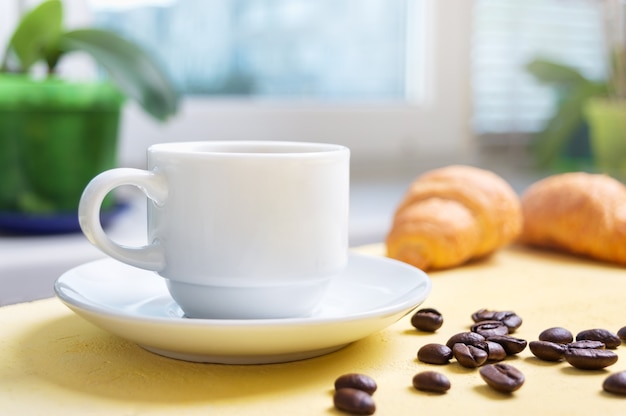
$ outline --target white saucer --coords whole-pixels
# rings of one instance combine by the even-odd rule
[[[65,272],[55,283],[55,291],[60,300],[80,316],[103,329],[138,344],[149,351],[168,357],[190,361],[232,364],[254,364],[284,362],[309,358],[329,353],[391,325],[424,301],[431,291],[431,281],[424,272],[406,264],[387,258],[351,253],[347,270],[332,284],[318,309],[309,317],[283,319],[234,320],[187,319],[168,293],[164,280],[152,272],[132,267],[109,258],[85,264]]]

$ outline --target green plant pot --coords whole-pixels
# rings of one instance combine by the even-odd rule
[[[598,170],[623,180],[626,179],[626,102],[617,100],[602,99],[596,98],[589,101],[585,107],[585,115],[590,128],[590,143],[595,164]]]
[[[0,212],[39,216],[75,213],[83,190],[89,181],[97,174],[116,165],[119,120],[123,97],[113,86],[107,83],[71,83],[56,79],[34,80],[25,76],[1,75],[0,80]],[[111,206],[114,202],[110,199],[105,203]]]

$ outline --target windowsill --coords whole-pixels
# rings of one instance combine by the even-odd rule
[[[56,278],[69,269],[84,263],[104,257],[104,254],[89,243],[82,233],[61,234],[63,235],[29,236],[0,235],[0,252],[2,256],[0,260],[0,306],[53,296],[53,285]],[[131,204],[114,219],[107,231],[112,238],[118,241],[130,243],[137,239],[133,236],[141,224],[145,227],[145,213],[141,211],[140,200],[135,198],[130,200]]]

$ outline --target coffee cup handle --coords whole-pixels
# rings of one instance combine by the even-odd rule
[[[78,212],[80,227],[88,240],[106,254],[113,258],[133,266],[154,271],[161,271],[165,265],[164,253],[158,241],[139,247],[131,247],[118,244],[109,238],[103,229],[100,220],[100,213],[102,202],[109,192],[122,185],[131,185],[141,189],[156,205],[161,205],[167,196],[167,188],[165,178],[157,173],[139,169],[127,168],[118,168],[102,172],[91,180],[84,190],[80,200]]]

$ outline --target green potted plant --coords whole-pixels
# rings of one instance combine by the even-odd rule
[[[592,97],[586,104],[584,110],[586,119],[590,128],[590,140],[595,162],[600,170],[626,181],[626,3],[622,0],[606,0],[606,13],[605,28],[607,44],[607,49],[609,53],[609,76],[607,80],[607,92],[605,96]]]
[[[575,68],[545,59],[535,59],[527,65],[526,69],[539,81],[553,86],[557,89],[559,100],[556,111],[543,130],[537,134],[533,143],[534,154],[540,167],[550,167],[560,170],[585,170],[605,172],[621,179],[626,179],[626,36],[624,22],[619,23],[611,19],[624,19],[626,5],[621,2],[608,1],[603,4],[609,17],[605,22],[608,56],[607,60],[609,69],[606,79],[597,81],[588,78]]]
[[[608,92],[606,82],[599,82],[588,79],[575,68],[552,61],[543,59],[535,59],[527,65],[526,69],[540,82],[553,86],[557,91],[558,101],[555,113],[548,121],[543,130],[536,134],[532,143],[532,148],[538,168],[548,168],[560,171],[590,169],[593,164],[589,139],[589,127],[584,113],[586,105],[592,97],[606,96]]]
[[[76,215],[79,198],[88,181],[100,172],[116,165],[119,119],[125,98],[134,99],[150,116],[162,121],[175,114],[178,106],[178,94],[155,61],[136,45],[109,31],[92,28],[68,30],[63,26],[63,8],[60,0],[48,0],[23,15],[8,43],[0,65],[0,231],[62,232],[79,230]],[[108,74],[108,79],[76,82],[62,79],[57,73],[59,61],[72,52],[88,53]],[[33,68],[42,62],[47,70],[44,76],[35,76]],[[115,201],[111,198],[107,203],[111,213],[116,211]]]

